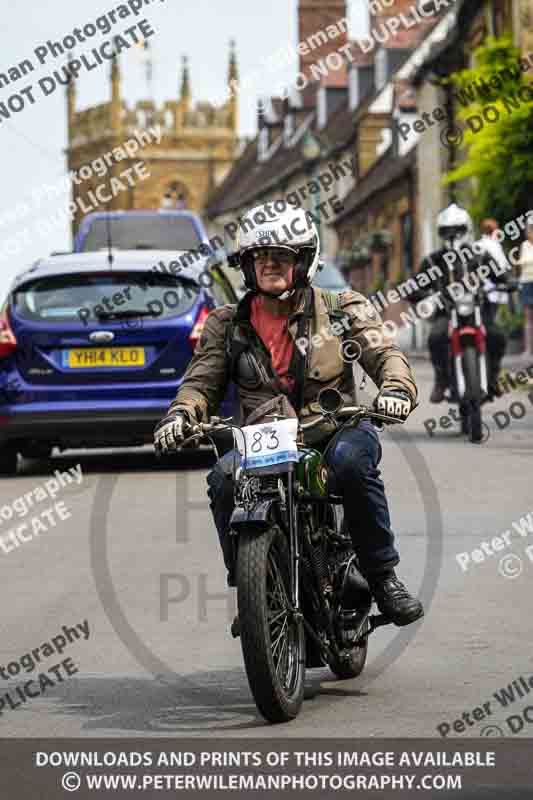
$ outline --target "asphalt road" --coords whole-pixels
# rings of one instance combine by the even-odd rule
[[[200,452],[181,458],[176,466],[162,468],[149,450],[71,454],[55,457],[51,468],[63,473],[80,463],[84,479],[59,488],[57,494],[65,520],[42,519],[38,535],[8,552],[0,552],[0,594],[2,607],[0,724],[3,736],[339,736],[440,736],[437,726],[450,725],[450,733],[461,738],[502,733],[510,737],[521,724],[505,722],[529,704],[526,692],[504,709],[500,689],[520,677],[533,675],[531,595],[533,568],[532,534],[523,536],[511,525],[532,511],[533,406],[524,391],[506,396],[485,411],[492,435],[482,447],[467,443],[451,428],[430,438],[423,424],[435,411],[427,402],[430,374],[427,362],[415,361],[422,402],[398,439],[384,433],[383,470],[402,559],[399,574],[415,593],[422,585],[427,617],[412,630],[382,628],[371,637],[367,667],[359,679],[338,683],[326,669],[308,672],[306,700],[298,720],[282,727],[269,727],[256,712],[243,668],[239,642],[229,636],[234,596],[225,587],[225,575],[203,489],[209,457]],[[0,509],[51,480],[50,472],[28,463],[24,475],[0,482]],[[67,659],[67,664],[49,672],[45,695],[11,708],[5,693],[17,702],[15,687]],[[496,410],[507,410],[511,402],[523,402],[525,416],[499,431],[492,417]],[[54,502],[32,495],[34,506],[18,523],[32,519]],[[86,622],[89,630],[69,642],[61,629]],[[492,538],[509,530],[501,549],[495,552]],[[32,672],[30,657],[20,660],[36,648],[41,661]],[[533,736],[533,725],[526,722],[516,735]],[[0,518],[0,534],[5,534],[14,523]],[[466,572],[457,562],[461,553]]]

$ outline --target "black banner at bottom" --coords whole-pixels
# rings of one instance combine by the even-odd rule
[[[533,765],[532,740],[524,739],[509,741],[478,739],[457,742],[414,739],[191,739],[82,739],[2,739],[1,743],[0,798],[7,800],[62,800],[66,798],[162,798],[175,796],[214,798],[230,794],[234,797],[259,798],[278,797],[289,791],[299,797],[333,798],[345,795],[396,799],[419,797],[423,800],[448,797],[472,800],[529,800],[533,795]]]

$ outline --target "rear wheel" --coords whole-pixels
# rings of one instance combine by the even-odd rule
[[[290,610],[289,551],[285,536],[277,525],[262,533],[252,531],[240,533],[237,568],[238,604],[242,651],[249,684],[259,711],[269,721],[275,723],[286,722],[296,717],[303,701],[305,664],[305,641],[302,621],[294,618]]]
[[[481,388],[479,368],[479,357],[475,348],[471,346],[464,349],[462,360],[466,391],[465,400],[468,416],[468,435],[471,442],[476,443],[480,443],[483,438],[481,404]]]

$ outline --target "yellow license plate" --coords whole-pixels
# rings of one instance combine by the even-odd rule
[[[145,351],[143,347],[113,347],[109,348],[88,348],[72,349],[68,351],[68,368],[131,367],[137,366],[140,367],[145,365]]]

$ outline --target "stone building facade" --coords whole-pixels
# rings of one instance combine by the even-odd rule
[[[184,58],[179,98],[165,102],[162,108],[156,108],[154,101],[141,101],[130,109],[121,96],[121,75],[119,63],[116,58],[111,65],[111,102],[81,110],[76,110],[76,84],[73,80],[67,87],[68,142],[66,154],[69,171],[76,171],[120,147],[136,134],[148,133],[160,126],[160,141],[154,136],[140,136],[144,146],[131,158],[118,160],[109,156],[109,168],[104,178],[93,175],[90,179],[72,183],[73,201],[80,201],[72,225],[74,235],[84,214],[82,209],[99,210],[145,209],[160,208],[168,194],[167,202],[200,213],[204,207],[208,196],[225,178],[236,158],[239,146],[238,127],[238,97],[230,91],[227,101],[218,108],[207,102],[199,102],[193,106],[188,64]],[[145,162],[149,176],[113,196],[110,202],[94,208],[94,191],[104,183],[109,191],[100,193],[104,198],[112,194],[109,190],[111,180],[140,160]],[[229,59],[228,86],[238,79],[235,51],[232,44]]]

